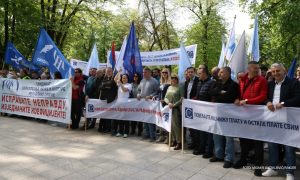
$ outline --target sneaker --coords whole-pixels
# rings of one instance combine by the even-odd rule
[[[125,134],[124,133],[123,138],[127,138],[128,136],[129,135]]]
[[[270,168],[268,168],[264,173],[263,171],[262,176],[267,177],[275,176],[278,175],[278,172]]]
[[[212,158],[208,161],[213,162],[221,162],[225,160],[220,158],[214,157]]]
[[[287,174],[286,175],[286,180],[294,180],[294,175],[289,173]]]
[[[118,133],[117,132],[116,137],[120,137],[121,135],[122,134]]]
[[[225,161],[223,165],[223,168],[228,168],[232,167],[232,163],[228,161]]]

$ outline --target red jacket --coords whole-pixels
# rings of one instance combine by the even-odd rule
[[[257,76],[250,80],[248,77],[248,73],[243,77],[242,77],[240,83],[239,81],[240,89],[240,99],[243,100],[247,99],[247,104],[261,105],[264,104],[265,100],[267,99],[267,95],[268,89],[267,81],[264,77],[260,76]]]
[[[82,77],[81,76],[79,77],[74,79],[74,83],[80,87],[77,89],[72,88],[72,99],[78,99],[80,98],[80,94],[83,90],[84,85],[84,81]]]

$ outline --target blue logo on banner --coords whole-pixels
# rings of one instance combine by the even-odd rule
[[[6,90],[4,89],[10,90],[14,90],[18,91],[19,87],[19,82],[16,80],[7,79],[3,81],[2,84],[2,90]]]
[[[169,113],[163,113],[163,115],[162,119],[166,122],[170,121],[169,120]]]
[[[92,104],[88,104],[88,112],[94,112],[94,106]]]
[[[193,119],[193,109],[191,108],[187,108],[186,106],[185,111],[185,117],[189,119]]]

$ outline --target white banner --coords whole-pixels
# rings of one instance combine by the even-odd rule
[[[140,51],[142,63],[143,66],[151,66],[170,65],[177,65],[179,64],[180,54],[180,48],[176,48],[176,49],[165,50],[161,51],[141,52]],[[195,45],[186,46],[186,50],[188,55],[191,62],[191,64],[195,64],[197,47],[197,44],[193,44]],[[107,64],[109,64],[109,59],[110,51],[108,51],[107,58]],[[115,51],[116,58],[117,60],[120,52],[119,51]]]
[[[0,78],[1,92],[0,90],[1,101],[0,99],[1,112],[37,118],[46,119],[59,122],[66,123],[70,123],[71,106],[71,84],[70,80],[22,80],[8,79]]]
[[[213,103],[183,99],[182,112],[183,126],[186,127],[206,131],[211,133],[234,137],[239,137],[283,144],[300,148],[300,136],[299,129],[300,123],[299,119],[300,115],[300,108],[283,108],[274,112],[269,111],[266,106],[258,105],[237,106],[233,104]]]
[[[86,69],[88,62],[80,60],[72,59],[70,59],[70,63],[73,68],[76,69],[74,68],[79,68],[83,71]],[[99,65],[98,69],[103,69],[107,67],[107,64],[105,63],[99,63]]]
[[[89,99],[86,104],[86,118],[105,118],[110,119],[127,120],[136,121],[155,124],[165,129],[170,133],[171,127],[171,121],[172,115],[171,111],[168,107],[162,108],[159,101],[148,101],[142,100],[138,101],[137,99],[130,99],[127,101],[115,101],[111,103],[106,103],[106,101],[102,101],[97,99]]]

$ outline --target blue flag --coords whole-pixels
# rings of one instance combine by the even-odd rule
[[[249,53],[251,57],[251,61],[255,61],[258,62],[260,58],[259,43],[258,26],[258,16],[256,15],[254,23],[253,32],[250,42],[248,50],[248,55]]]
[[[5,63],[10,65],[15,69],[19,70],[25,68],[29,69],[31,71],[39,71],[40,69],[40,68],[36,66],[29,61],[17,50],[13,44],[14,43],[8,42],[7,45],[5,53]]]
[[[37,42],[35,50],[33,57],[33,63],[40,66],[44,66],[48,68],[50,72],[50,74],[54,74],[57,71],[59,71],[64,79],[71,77],[69,76],[74,76],[75,73],[74,70],[61,52],[54,43],[50,37],[44,29],[42,28],[40,31],[38,42]]]
[[[292,63],[290,67],[289,68],[287,75],[289,78],[294,78],[295,72],[295,71],[297,64],[296,58],[294,58]]]
[[[111,51],[109,57],[109,61],[111,65],[113,70],[115,69],[116,62],[115,51],[115,46],[113,41],[112,44]]]
[[[138,73],[142,75],[143,68],[142,65],[140,53],[138,45],[138,40],[137,42],[136,34],[135,30],[134,23],[132,22],[130,30],[128,37],[124,55],[124,67],[128,74],[130,80],[133,80],[133,77],[134,73]]]
[[[185,48],[184,44],[181,41],[180,48],[180,53],[179,68],[178,72],[179,82],[183,82],[185,81],[184,72],[187,68],[192,66],[188,55]]]

